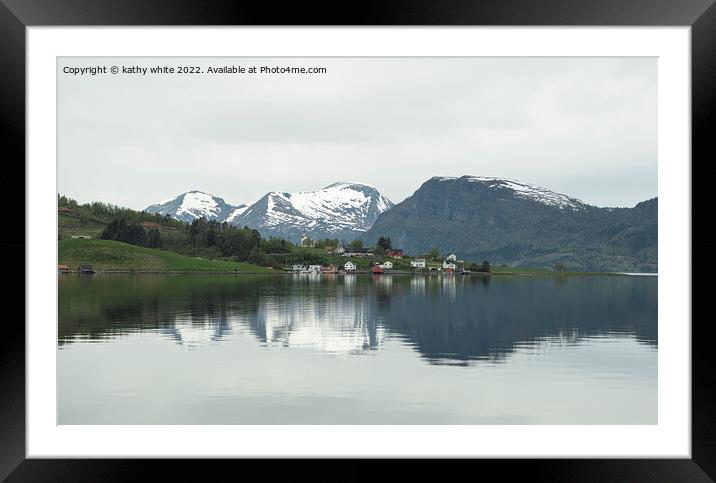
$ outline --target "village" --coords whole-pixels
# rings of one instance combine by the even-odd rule
[[[369,273],[375,275],[387,274],[422,273],[467,275],[472,273],[489,274],[491,268],[486,260],[480,265],[460,260],[454,252],[442,257],[434,249],[431,254],[427,254],[417,257],[411,257],[401,249],[380,247],[368,248],[343,244],[336,246],[329,246],[322,249],[332,260],[328,263],[297,263],[284,267],[285,271],[302,274],[352,274]],[[301,239],[300,246],[304,248],[314,248],[316,243],[305,235]]]

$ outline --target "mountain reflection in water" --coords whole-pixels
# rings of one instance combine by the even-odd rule
[[[603,276],[574,277],[380,276],[355,275],[341,276],[297,275],[276,276],[131,276],[59,277],[59,324],[58,343],[61,350],[77,342],[109,342],[133,334],[156,333],[188,349],[198,349],[233,337],[252,336],[269,350],[300,349],[336,355],[378,354],[389,338],[413,348],[429,364],[471,365],[480,361],[499,363],[516,350],[539,346],[544,340],[552,344],[578,344],[589,337],[631,338],[655,350],[657,346],[657,277]]]

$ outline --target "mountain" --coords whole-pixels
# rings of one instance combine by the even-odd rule
[[[498,178],[464,176],[459,177],[434,177],[423,183],[415,193],[380,216],[363,238],[369,244],[375,243],[380,236],[389,236],[394,246],[413,254],[426,253],[435,246],[441,253],[456,252],[458,257],[475,261],[488,260],[494,265],[505,263],[512,266],[543,267],[559,262],[571,270],[657,272],[657,232],[658,198],[645,201],[632,208],[602,208],[589,205],[577,199],[526,183]]]
[[[264,236],[279,236],[298,243],[304,233],[313,239],[324,238],[336,238],[350,240],[360,236],[373,225],[378,216],[395,206],[392,202],[381,194],[375,187],[360,183],[338,182],[319,190],[292,193],[284,192],[269,192],[230,222],[237,226],[248,226],[257,230]]]
[[[248,207],[243,204],[238,206],[234,206],[227,203],[221,198],[199,191],[189,191],[171,199],[147,207],[144,211],[166,215],[178,220],[189,223],[196,219],[203,217],[209,220],[224,221],[230,222],[237,218]]]

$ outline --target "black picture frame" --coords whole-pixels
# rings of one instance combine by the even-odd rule
[[[295,2],[279,7],[267,2],[178,0],[132,1],[91,0],[0,0],[0,68],[2,83],[0,94],[0,124],[7,137],[3,167],[15,169],[15,189],[24,190],[17,177],[25,178],[25,28],[32,26],[241,25],[378,25],[659,26],[691,26],[692,109],[692,180],[708,180],[714,169],[713,127],[716,78],[716,8],[711,0],[664,0],[654,1],[592,0],[458,0],[448,1],[420,0],[351,2],[338,7],[336,2]],[[509,474],[520,473],[533,480],[568,481],[638,481],[663,482],[716,480],[716,398],[713,388],[711,330],[708,318],[692,319],[692,459],[626,459],[474,460],[457,462],[450,472],[496,470]],[[148,475],[147,470],[160,470],[165,478],[172,473],[188,477],[197,469],[204,478],[209,467],[213,473],[237,462],[214,461],[102,460],[26,460],[25,409],[25,330],[18,317],[5,319],[0,360],[0,477],[12,481],[97,481],[139,479]],[[22,230],[16,225],[0,237],[4,253],[19,253],[25,249],[24,216]],[[714,247],[713,237],[694,237],[692,228],[692,248],[702,252]],[[403,479],[423,474],[423,462],[416,462],[402,472]],[[21,300],[12,293],[34,288],[12,281],[8,300]],[[8,262],[15,273],[25,273],[18,256]],[[347,474],[356,472],[357,461],[341,462]],[[692,200],[693,214],[705,213],[708,208]],[[301,462],[293,462],[287,470],[289,475],[303,467]],[[692,283],[692,308],[693,294],[708,288]],[[242,468],[259,467],[253,462],[242,461]],[[694,179],[693,171],[698,165],[700,176]]]

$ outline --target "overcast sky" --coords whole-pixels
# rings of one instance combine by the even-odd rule
[[[244,58],[190,59],[66,58],[58,60],[58,191],[82,202],[97,200],[138,209],[195,188],[222,197],[231,204],[252,203],[269,191],[310,191],[338,181],[360,181],[373,185],[394,202],[401,202],[430,177],[470,175],[502,177],[531,183],[601,206],[630,206],[657,195],[657,66],[655,58],[337,58],[274,59]],[[76,76],[61,73],[65,66],[155,65],[207,66],[235,65],[327,67],[327,74],[159,75],[113,74]]]

